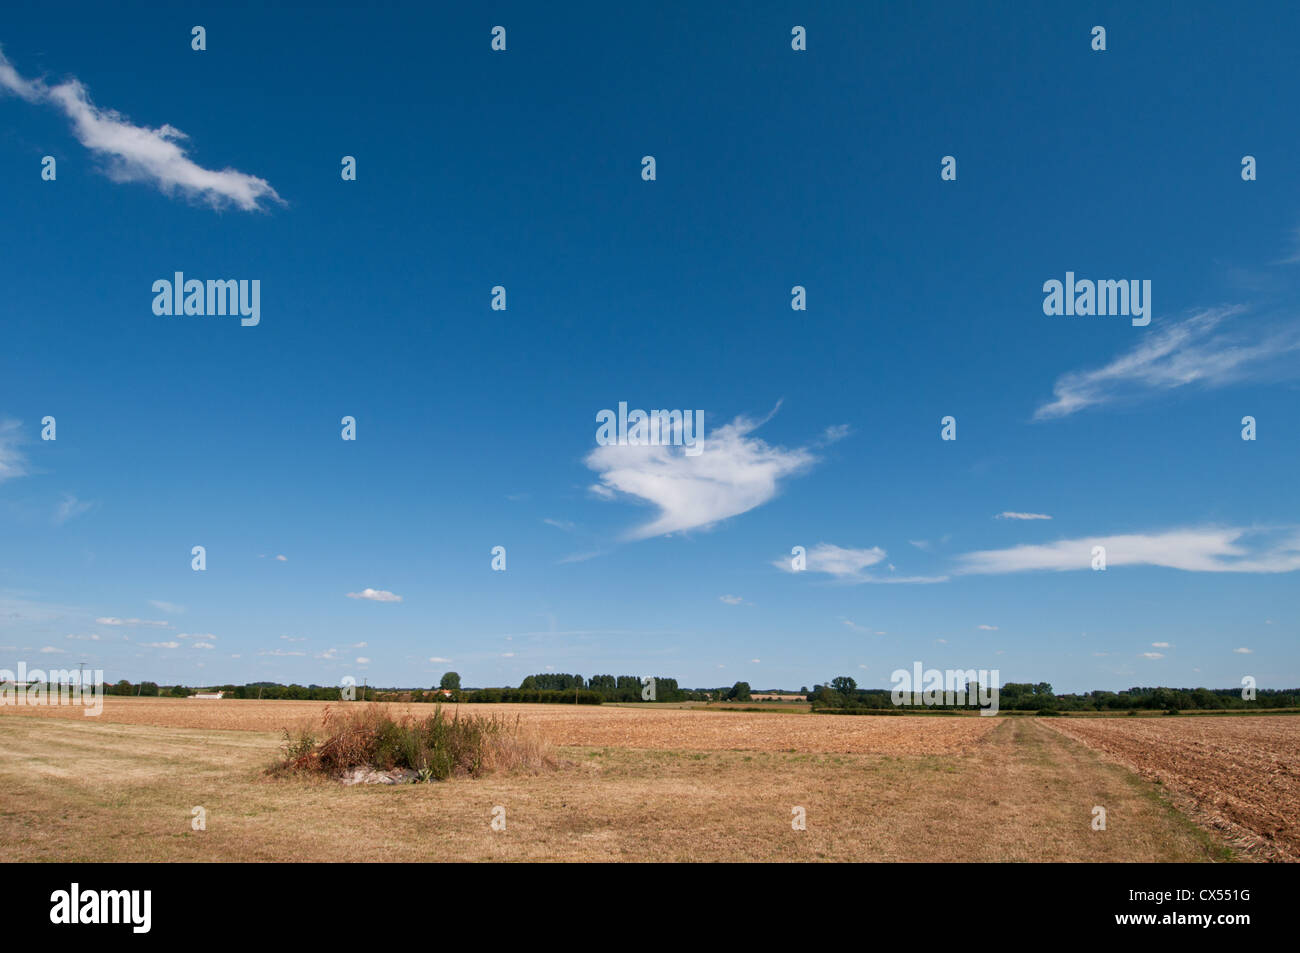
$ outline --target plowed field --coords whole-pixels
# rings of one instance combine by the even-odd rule
[[[1042,721],[1129,767],[1150,780],[1157,780],[1183,802],[1183,807],[1200,822],[1223,833],[1233,845],[1272,860],[1300,861],[1300,716],[1207,717],[1181,716],[1169,718],[1115,718]]]

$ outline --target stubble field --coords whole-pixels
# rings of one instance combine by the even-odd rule
[[[415,785],[343,787],[334,781],[268,777],[284,729],[321,719],[326,702],[108,698],[101,717],[87,718],[74,708],[0,708],[0,836],[19,857],[62,860],[373,861],[491,860],[808,861],[1197,861],[1293,859],[1295,754],[1300,745],[1300,718],[1070,720],[1027,718],[854,716],[542,705],[472,705],[460,711],[506,715],[554,745],[558,766],[552,771]],[[1206,783],[1204,796],[1237,805],[1232,828],[1194,822],[1174,804],[1190,804],[1173,767],[1192,753],[1210,760],[1185,773]],[[1093,829],[1094,807],[1106,807],[1106,830]],[[431,705],[393,705],[398,712],[430,714]],[[194,807],[204,808],[206,830],[191,828]],[[497,808],[507,822],[503,831],[490,826]],[[802,811],[805,830],[791,823]]]
[[[995,718],[860,717],[781,712],[703,711],[676,708],[541,704],[442,705],[445,712],[505,716],[540,734],[552,744],[563,746],[605,746],[638,749],[790,751],[805,752],[945,754],[963,751],[995,726]],[[90,719],[71,706],[7,708],[6,714],[179,728],[273,731],[319,722],[326,709],[339,703],[304,701],[217,700],[119,697],[108,696],[102,714]],[[428,716],[435,705],[387,703],[380,706],[397,715]]]

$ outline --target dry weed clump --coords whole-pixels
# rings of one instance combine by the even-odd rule
[[[429,716],[395,715],[374,703],[363,706],[326,706],[319,723],[284,732],[283,759],[272,768],[273,773],[311,773],[338,779],[358,769],[381,772],[408,771],[416,781],[444,780],[455,777],[474,777],[499,771],[536,773],[556,766],[548,745],[522,728],[518,716],[512,721],[500,714],[456,713],[448,717],[439,704]]]

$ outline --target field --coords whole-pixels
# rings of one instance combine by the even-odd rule
[[[914,724],[922,718],[872,718],[716,710],[705,713],[688,708],[645,706],[574,706],[554,704],[477,704],[442,706],[448,711],[514,716],[558,745],[694,751],[731,750],[867,753],[951,754],[967,748],[994,726],[996,718],[926,719],[940,722],[919,732]],[[328,702],[209,700],[157,698],[106,697],[103,715],[88,719],[78,709],[68,706],[9,708],[6,714],[185,728],[274,731],[319,720]],[[397,714],[428,715],[433,705],[391,703],[381,706]]]
[[[1220,833],[1239,848],[1272,860],[1300,861],[1300,725],[1293,716],[1127,719],[1053,720],[1051,726],[1173,791],[1179,804],[1197,821]]]
[[[66,860],[485,860],[810,861],[814,860],[1093,861],[1195,861],[1295,859],[1261,844],[1294,845],[1296,763],[1300,718],[1094,720],[841,716],[686,709],[541,705],[473,705],[465,710],[514,716],[555,745],[560,767],[550,772],[418,785],[345,787],[330,781],[267,777],[285,728],[321,718],[325,702],[106,698],[103,716],[89,719],[70,707],[0,709],[0,835],[17,857]],[[1230,831],[1175,807],[1191,803],[1171,770],[1187,743],[1221,768],[1189,771],[1234,804],[1274,806],[1273,816],[1241,808]],[[192,808],[204,808],[207,830],[191,830]],[[1092,829],[1094,806],[1106,807],[1106,830]],[[1125,750],[1150,762],[1144,770],[1119,760]],[[505,830],[492,830],[493,810],[504,809]],[[806,830],[792,828],[796,807],[806,813]],[[424,715],[429,705],[394,705]]]

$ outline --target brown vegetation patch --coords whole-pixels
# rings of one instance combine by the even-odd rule
[[[326,706],[319,722],[284,731],[283,758],[273,769],[274,773],[314,773],[340,779],[385,776],[390,784],[394,779],[428,781],[523,770],[533,773],[556,766],[548,746],[530,732],[522,731],[518,717],[513,722],[502,715],[453,711],[449,716],[439,704],[419,715],[393,714],[377,704]]]

